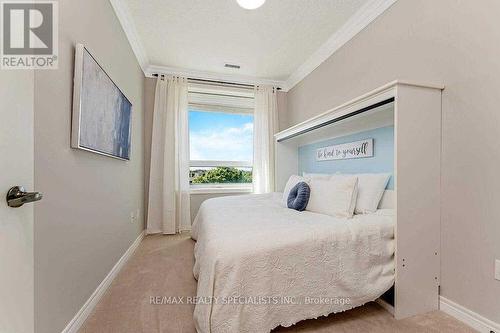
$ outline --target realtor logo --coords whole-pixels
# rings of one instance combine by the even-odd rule
[[[57,69],[58,51],[58,3],[55,1],[37,1],[36,3],[27,1],[5,1],[1,3],[1,25],[2,29],[1,38],[1,43],[2,51],[0,55],[0,67],[3,69]]]

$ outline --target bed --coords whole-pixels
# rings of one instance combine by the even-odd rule
[[[235,332],[268,332],[279,326],[290,326],[300,321],[347,310],[377,299],[394,284],[394,211],[390,209],[380,209],[371,214],[356,215],[351,219],[338,219],[330,216],[308,212],[299,212],[284,207],[281,201],[281,192],[258,195],[246,195],[209,199],[202,204],[193,224],[192,237],[196,241],[193,273],[198,282],[197,294],[194,318],[197,331],[202,333]]]

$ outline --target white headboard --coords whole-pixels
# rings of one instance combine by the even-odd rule
[[[378,207],[380,209],[394,209],[395,207],[395,199],[396,199],[394,190],[385,190],[381,200]]]

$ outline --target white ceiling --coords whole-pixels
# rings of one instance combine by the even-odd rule
[[[332,35],[341,33],[342,44],[353,36],[345,37],[342,29],[349,25],[354,35],[367,25],[367,8],[376,14],[371,21],[396,0],[268,0],[261,8],[251,11],[242,9],[234,0],[111,0],[136,54],[141,53],[146,66],[158,66],[186,70],[219,73],[223,75],[236,75],[281,81],[285,81],[310,59],[318,54],[324,44],[328,42],[332,44]],[[224,67],[225,63],[240,65],[241,69],[229,69]],[[352,23],[355,16],[359,19]]]

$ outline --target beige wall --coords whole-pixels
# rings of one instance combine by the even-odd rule
[[[496,0],[471,1],[449,0],[399,0],[396,4],[332,56],[288,93],[287,99],[288,125],[293,125],[390,81],[396,79],[403,79],[446,84],[443,94],[442,221],[441,291],[442,295],[496,322],[500,322],[500,281],[494,280],[494,260],[500,257],[500,223],[496,206],[500,201],[500,191],[498,135],[500,128],[499,98],[500,94],[500,21],[498,17],[500,2]]]
[[[283,130],[289,127],[287,113],[286,114],[287,106],[287,94],[286,92],[278,91],[277,96],[278,117],[279,131]]]
[[[39,70],[35,75],[35,188],[44,193],[44,200],[35,205],[35,324],[37,333],[49,333],[60,332],[78,311],[143,229],[144,175],[143,104],[143,85],[144,77],[123,31],[109,2],[101,0],[59,0],[59,70]],[[85,44],[114,81],[118,85],[133,104],[131,161],[126,162],[83,151],[71,149],[70,144],[74,58],[74,47],[77,42]],[[141,215],[135,224],[130,223],[130,213],[140,208]]]
[[[202,203],[206,200],[213,198],[228,196],[240,195],[245,194],[249,194],[247,193],[212,193],[208,194],[191,194],[190,198],[191,220],[193,222],[195,218]]]
[[[149,196],[149,183],[151,152],[152,128],[153,117],[154,107],[154,100],[156,84],[156,79],[150,78],[145,78],[144,83],[144,143],[145,173],[145,217],[147,217],[148,208],[147,204]]]

